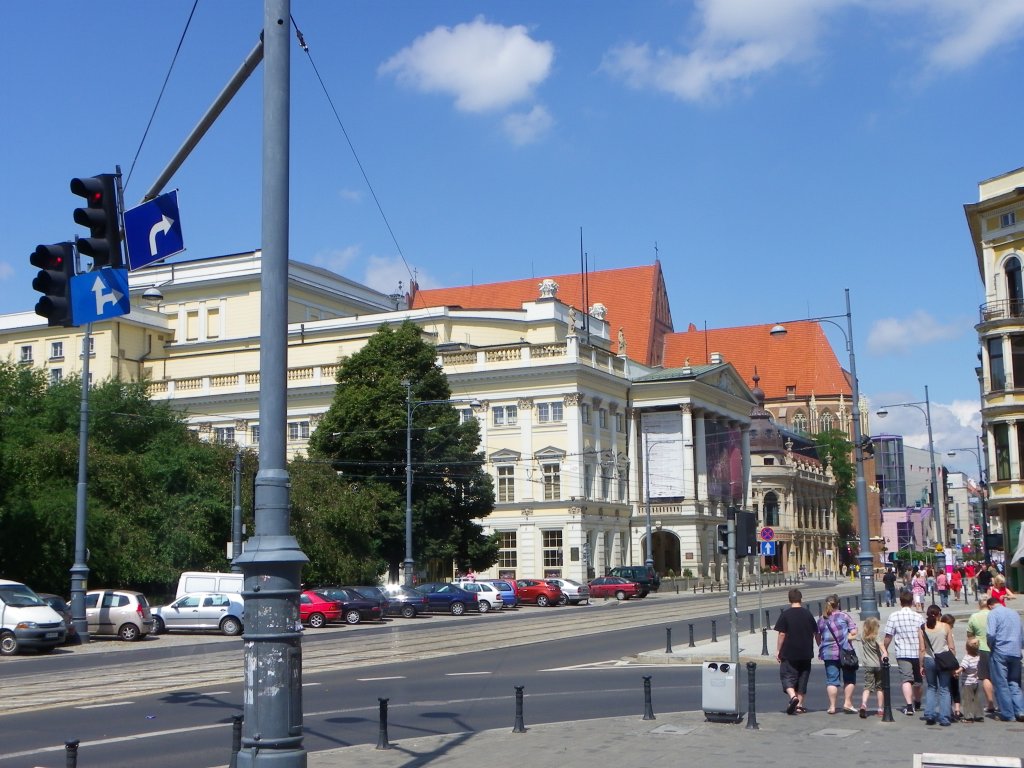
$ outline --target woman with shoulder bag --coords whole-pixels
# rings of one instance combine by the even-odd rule
[[[924,700],[924,712],[926,725],[933,725],[937,722],[942,726],[951,726],[952,714],[950,684],[952,673],[959,665],[955,652],[955,642],[951,626],[940,621],[941,607],[932,604],[927,610],[926,621],[919,630],[919,660],[927,685]]]
[[[825,601],[822,614],[817,623],[819,648],[818,655],[825,665],[826,681],[826,689],[829,705],[828,714],[835,714],[837,710],[837,698],[839,687],[843,687],[844,696],[843,711],[849,714],[856,714],[858,710],[854,706],[853,698],[856,680],[856,665],[851,663],[856,657],[850,640],[856,636],[857,628],[855,621],[840,608],[838,595],[830,595]],[[843,663],[845,650],[848,663]]]

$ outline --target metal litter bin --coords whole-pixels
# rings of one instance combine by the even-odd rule
[[[702,708],[708,720],[714,722],[738,722],[742,717],[738,707],[740,691],[737,670],[739,665],[733,661],[723,662],[705,661],[702,667]]]

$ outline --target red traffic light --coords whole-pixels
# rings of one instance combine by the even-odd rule
[[[64,260],[70,258],[70,243],[61,243],[50,245],[39,245],[30,257],[30,263],[34,266],[44,271],[51,270],[60,272],[64,272]]]

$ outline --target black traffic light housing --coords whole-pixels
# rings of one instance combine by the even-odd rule
[[[728,524],[717,524],[717,538],[718,552],[721,554],[728,554]]]
[[[89,237],[76,240],[79,253],[93,258],[93,269],[108,267],[118,269],[123,268],[119,209],[117,198],[116,174],[103,174],[93,177],[73,178],[70,183],[71,193],[86,199],[85,207],[74,209],[74,222],[89,229]]]
[[[30,263],[40,269],[32,283],[32,288],[43,294],[35,306],[35,313],[46,318],[49,326],[72,326],[71,295],[71,279],[75,274],[73,245],[69,242],[38,246],[30,257]]]
[[[736,510],[736,556],[741,558],[758,554],[757,535],[757,518],[754,512],[742,510]]]

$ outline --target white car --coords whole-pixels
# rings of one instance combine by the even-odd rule
[[[504,604],[501,593],[494,585],[486,582],[479,582],[462,580],[454,583],[459,587],[464,590],[475,593],[477,597],[478,608],[480,613],[485,613],[492,610],[503,610]]]
[[[198,592],[198,593],[187,593],[168,605],[153,608],[154,633],[158,634],[175,630],[196,631],[219,631],[226,635],[238,635],[243,631],[244,603],[240,594]]]
[[[549,578],[544,580],[559,587],[562,591],[562,595],[558,602],[559,605],[565,605],[569,603],[576,605],[585,604],[589,604],[590,595],[588,586],[568,579],[554,578]]]

